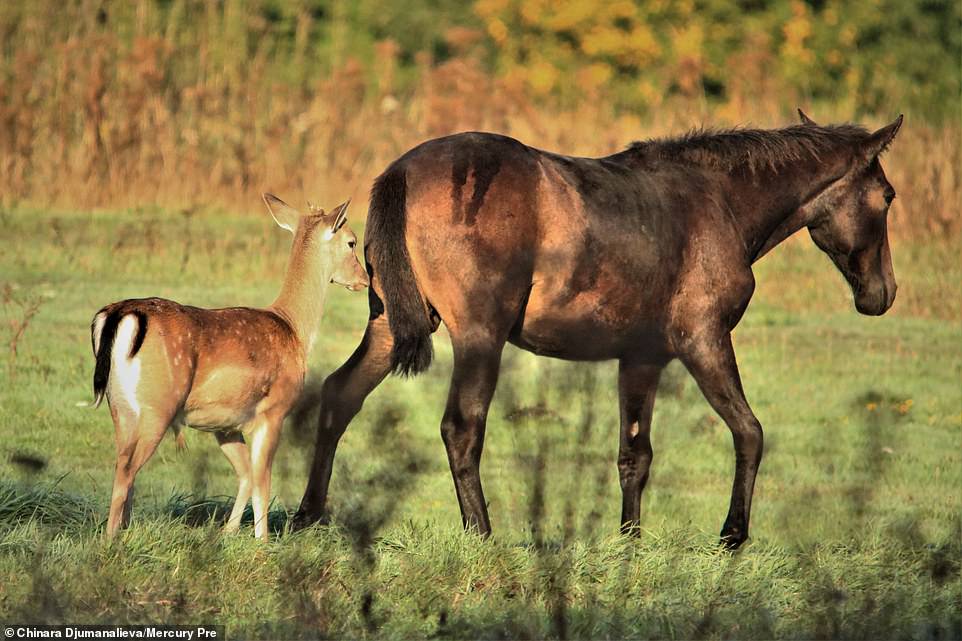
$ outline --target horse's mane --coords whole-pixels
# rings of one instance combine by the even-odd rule
[[[870,135],[864,127],[852,124],[824,126],[814,125],[797,125],[779,129],[768,130],[744,128],[720,129],[698,128],[678,137],[653,139],[632,143],[624,153],[647,159],[681,160],[730,171],[743,166],[752,172],[764,167],[774,170],[789,163],[810,159],[818,160],[827,155],[845,149],[853,149]]]

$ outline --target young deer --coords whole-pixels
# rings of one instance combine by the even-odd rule
[[[91,331],[96,363],[94,378],[95,407],[106,397],[115,426],[117,461],[107,529],[109,538],[129,522],[135,476],[154,452],[169,427],[181,442],[180,429],[185,425],[213,433],[239,478],[237,496],[225,530],[237,531],[244,509],[253,492],[255,536],[266,541],[271,468],[283,421],[302,389],[307,356],[316,338],[328,282],[340,284],[355,292],[368,285],[368,277],[355,254],[356,236],[346,225],[346,202],[327,215],[311,205],[304,215],[268,193],[263,197],[277,224],[295,235],[282,290],[273,304],[265,309],[246,308],[201,309],[158,298],[124,300],[106,306],[94,316]]]

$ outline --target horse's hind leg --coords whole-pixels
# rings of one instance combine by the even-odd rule
[[[496,387],[504,341],[495,339],[463,341],[452,335],[452,343],[454,354],[454,366],[448,400],[441,427],[442,437],[446,447],[465,529],[475,529],[483,536],[489,535],[491,530],[479,472],[488,409]]]
[[[370,321],[361,342],[349,359],[324,381],[321,394],[320,413],[314,457],[307,487],[293,522],[293,528],[306,527],[323,518],[337,444],[352,419],[360,410],[366,397],[380,384],[390,371],[393,341],[386,315],[381,315]]]
[[[640,500],[649,476],[652,453],[650,438],[650,427],[658,381],[663,368],[662,364],[639,363],[624,359],[619,364],[620,435],[618,461],[619,475],[623,498],[621,522],[621,532],[637,534],[640,524]]]
[[[681,358],[711,405],[727,424],[733,435],[736,458],[736,467],[729,513],[721,532],[722,543],[730,548],[738,548],[747,538],[753,490],[758,468],[762,457],[763,435],[761,426],[745,399],[732,345],[730,334],[726,333],[722,336],[711,334],[692,340]]]

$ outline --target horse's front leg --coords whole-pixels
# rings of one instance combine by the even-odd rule
[[[649,476],[649,470],[652,459],[652,451],[650,439],[650,426],[659,377],[663,368],[662,364],[639,363],[629,359],[622,359],[619,364],[620,435],[618,461],[618,469],[623,498],[621,528],[623,533],[637,534],[640,523],[640,500]]]
[[[705,332],[690,340],[680,357],[696,381],[708,401],[727,424],[733,435],[736,458],[736,467],[729,512],[721,533],[722,544],[733,549],[739,547],[748,537],[749,518],[754,485],[763,450],[763,434],[761,426],[747,402],[742,387],[729,332]]]

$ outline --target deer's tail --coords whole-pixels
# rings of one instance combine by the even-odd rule
[[[404,375],[414,375],[427,369],[432,361],[433,351],[431,335],[436,327],[429,315],[428,306],[418,286],[406,244],[406,171],[403,164],[396,162],[377,178],[372,189],[366,232],[365,258],[370,274],[376,273],[383,296],[393,340],[392,359],[392,372]],[[380,303],[372,286],[370,295],[372,316]]]
[[[91,326],[91,342],[96,361],[93,382],[94,399],[91,407],[98,408],[105,397],[109,378],[113,350],[118,326],[123,318],[129,315],[136,317],[137,329],[128,349],[127,358],[131,358],[135,356],[142,346],[147,329],[147,315],[143,311],[135,309],[126,309],[121,305],[111,305],[102,309],[94,316]]]

